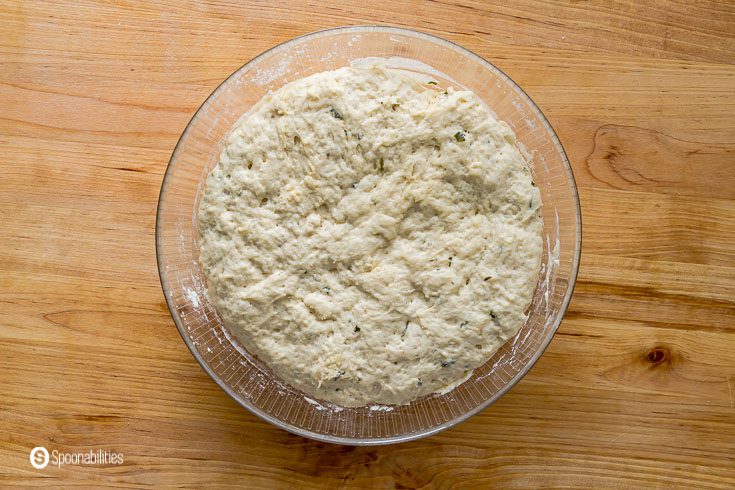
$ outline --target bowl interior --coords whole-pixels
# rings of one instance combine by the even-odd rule
[[[581,227],[576,189],[564,151],[546,119],[527,95],[501,71],[467,50],[439,38],[403,29],[379,27],[351,27],[319,32],[291,40],[257,57],[224,81],[195,114],[176,147],[164,179],[159,204],[156,234],[158,262],[162,285],[172,315],[187,345],[206,371],[233,398],[259,416],[284,429],[319,440],[351,444],[379,444],[413,439],[437,432],[463,420],[492,403],[522,377],[542,353],[557,328],[571,296],[579,260]],[[196,212],[205,177],[218,160],[224,139],[238,119],[267,93],[305,75],[351,65],[369,64],[377,61],[442,85],[475,91],[502,120],[509,124],[527,153],[535,180],[541,189],[544,248],[541,275],[529,313],[530,317],[522,329],[467,381],[446,394],[428,396],[405,406],[372,406],[355,409],[335,406],[312,399],[273,376],[265,365],[251,356],[228,332],[207,297],[204,278],[198,262],[198,235]]]

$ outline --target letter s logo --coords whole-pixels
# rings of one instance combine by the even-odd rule
[[[36,447],[31,450],[30,455],[30,462],[33,467],[37,469],[43,469],[48,465],[49,461],[49,454],[48,450],[44,447]]]

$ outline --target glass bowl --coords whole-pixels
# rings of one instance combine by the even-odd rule
[[[525,92],[498,68],[464,48],[431,35],[400,28],[366,26],[330,29],[295,38],[263,53],[233,73],[207,99],[190,121],[174,150],[162,184],[157,212],[156,241],[158,265],[163,291],[174,322],[192,354],[217,384],[240,404],[268,422],[299,435],[327,442],[360,445],[394,443],[428,436],[459,423],[490,405],[520,380],[542,354],[555,333],[570,300],[577,273],[581,242],[581,222],[578,197],[573,175],[562,146],[546,118]],[[541,189],[544,247],[541,277],[530,306],[528,322],[484,365],[476,370],[470,379],[447,393],[426,396],[405,406],[370,406],[356,409],[341,407],[311,399],[274,376],[262,362],[250,355],[225,328],[207,295],[204,278],[198,260],[197,210],[205,176],[217,163],[225,137],[240,117],[270,91],[274,91],[289,82],[314,73],[350,65],[377,62],[447,86],[472,90],[504,121],[510,125],[529,157],[534,178]]]

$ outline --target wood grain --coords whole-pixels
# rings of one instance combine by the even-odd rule
[[[0,167],[0,305],[0,485],[216,486],[287,487],[545,487],[735,487],[735,8],[731,2],[575,2],[563,5],[522,0],[501,6],[481,1],[285,2],[6,2],[0,5]],[[377,448],[357,448],[320,444],[275,429],[239,407],[206,376],[183,345],[169,315],[159,286],[154,251],[154,221],[159,186],[171,151],[194,110],[224,77],[261,51],[297,35],[334,25],[384,23],[415,28],[456,41],[498,65],[524,87],[549,117],[568,152],[579,184],[584,224],[584,248],[578,284],[567,317],[545,355],[522,382],[489,409],[457,427],[422,441]],[[68,452],[102,448],[124,453],[124,465],[33,469],[28,461],[29,448],[40,445]]]

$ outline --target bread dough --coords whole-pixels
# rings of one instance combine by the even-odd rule
[[[345,406],[408,403],[418,397],[443,390],[465,379],[521,328],[538,279],[542,250],[540,196],[508,125],[498,121],[475,93],[424,85],[396,71],[375,66],[323,72],[292,82],[264,98],[240,120],[229,136],[219,162],[207,178],[199,213],[200,257],[212,301],[229,329],[283,380],[313,397]]]

